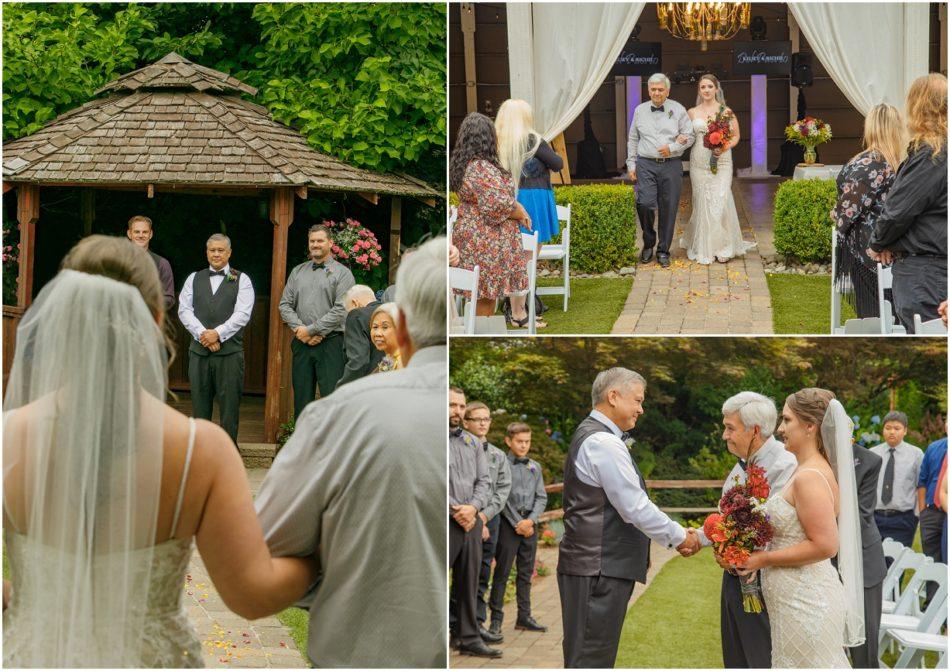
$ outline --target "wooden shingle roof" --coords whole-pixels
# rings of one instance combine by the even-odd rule
[[[384,174],[360,169],[314,150],[300,133],[272,119],[266,109],[240,97],[240,93],[255,94],[257,90],[228,75],[191,63],[173,52],[157,62],[119,78],[99,90],[108,94],[62,115],[34,133],[3,145],[3,180],[43,184],[182,185],[261,188],[279,186],[307,187],[327,191],[346,191],[426,197],[442,195],[423,182],[404,175]]]

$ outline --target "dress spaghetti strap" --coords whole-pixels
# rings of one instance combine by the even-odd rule
[[[797,474],[806,471],[812,471],[818,473],[822,478],[828,488],[830,495],[831,493],[832,502],[835,503],[837,499],[831,486],[825,475],[821,470],[813,468],[804,468],[798,470],[795,474],[797,478]]]
[[[196,425],[194,418],[189,418],[189,437],[186,455],[176,504],[169,538],[174,538],[176,533],[182,504],[184,496],[185,488],[195,441]]]

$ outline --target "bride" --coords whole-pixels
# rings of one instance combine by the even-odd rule
[[[765,507],[775,531],[770,549],[753,553],[739,574],[744,576],[762,568],[762,588],[770,619],[773,668],[845,668],[850,666],[843,648],[857,646],[864,642],[862,551],[851,440],[853,424],[831,391],[807,387],[787,397],[779,431],[799,466],[783,489],[769,497]],[[837,554],[837,571],[829,560]]]
[[[3,666],[12,667],[203,667],[202,647],[181,603],[194,538],[210,576],[226,606],[241,616],[254,619],[283,609],[302,597],[318,575],[314,558],[270,558],[254,508],[241,458],[225,432],[209,422],[192,420],[164,404],[168,365],[162,334],[164,299],[156,267],[146,252],[124,239],[93,235],[79,242],[64,259],[62,271],[43,290],[18,327],[15,353],[6,394],[3,428],[3,528],[12,581],[4,581]]]
[[[730,125],[733,138],[725,147],[710,150],[704,146],[703,140],[709,119],[714,117],[721,109],[728,111],[718,79],[713,74],[704,74],[699,81],[696,106],[688,111],[696,137],[690,156],[689,167],[693,208],[691,216],[679,245],[686,249],[688,258],[702,264],[711,264],[713,259],[723,263],[734,257],[742,255],[756,243],[748,243],[743,240],[731,187],[733,174],[732,149],[739,143],[739,126],[733,113]],[[717,156],[718,166],[716,175],[710,169],[710,155]]]

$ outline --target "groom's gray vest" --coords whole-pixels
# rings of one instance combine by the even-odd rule
[[[206,268],[195,273],[193,281],[193,305],[195,316],[206,328],[213,328],[224,323],[233,315],[236,304],[241,273],[231,267],[229,274],[235,277],[234,281],[225,276],[215,293],[211,292],[210,269]],[[188,349],[199,356],[223,356],[243,351],[243,327],[230,338],[222,343],[219,352],[212,352],[192,338]]]
[[[589,416],[578,427],[574,434],[565,464],[563,498],[565,532],[560,544],[558,572],[563,574],[585,576],[603,575],[608,577],[632,580],[645,583],[650,553],[650,540],[643,532],[625,521],[610,503],[603,489],[586,484],[577,477],[575,462],[579,449],[586,439],[594,433],[611,431],[607,426]],[[636,468],[641,484],[645,488],[645,482]]]

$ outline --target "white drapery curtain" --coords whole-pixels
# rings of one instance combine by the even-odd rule
[[[834,81],[855,108],[865,116],[875,104],[888,103],[903,111],[907,92],[913,79],[928,73],[929,3],[827,3],[791,2],[789,8],[815,53]]]
[[[644,7],[644,2],[619,3],[507,3],[509,60],[511,96],[529,101],[533,109],[536,129],[549,141],[567,128],[581,113],[604,81],[630,35]]]

